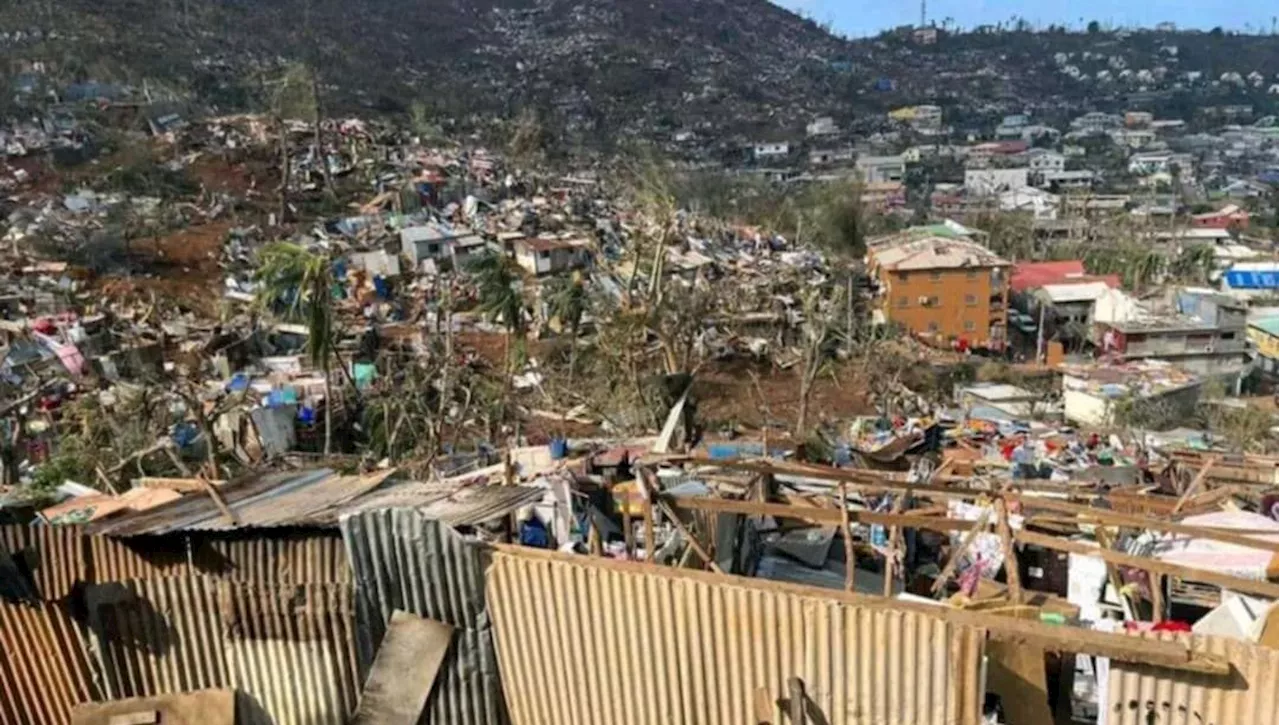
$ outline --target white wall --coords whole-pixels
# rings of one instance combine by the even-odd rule
[[[1028,169],[1024,167],[1007,169],[992,168],[978,169],[965,169],[965,189],[971,193],[981,195],[992,195],[1004,190],[1018,189],[1028,186]]]
[[[1067,388],[1067,377],[1064,377],[1064,390],[1063,394],[1064,416],[1067,420],[1077,425],[1102,427],[1109,424],[1111,414],[1110,403],[1107,399],[1095,396],[1086,392]]]

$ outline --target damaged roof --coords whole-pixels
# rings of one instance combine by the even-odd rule
[[[885,269],[901,271],[912,270],[951,269],[971,267],[982,268],[1009,266],[1009,262],[977,243],[963,239],[931,236],[898,244],[889,244],[876,249],[872,253],[877,263]]]

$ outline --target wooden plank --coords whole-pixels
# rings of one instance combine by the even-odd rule
[[[392,613],[386,632],[373,663],[351,725],[417,725],[451,642],[454,630],[453,626],[398,610]]]
[[[986,528],[992,510],[988,509],[982,513],[978,519],[966,533],[964,537],[952,553],[947,563],[935,579],[931,587],[931,591],[936,592],[940,591],[949,579],[961,559],[981,531]]]
[[[841,526],[846,562],[845,589],[851,592],[855,590],[855,578],[856,556],[852,539],[850,518],[849,514],[846,485],[842,483],[840,487],[840,509],[842,516]]]
[[[1277,543],[1260,540],[1243,534],[1236,530],[1186,525],[1142,516],[1111,511],[1040,497],[1009,493],[1004,493],[1005,498],[1019,501],[1025,509],[1040,509],[1070,513],[1086,516],[1097,522],[1183,535],[1227,543],[1258,550],[1273,551],[1277,549]]]
[[[1149,558],[1134,556],[1089,545],[1085,543],[1020,530],[1014,533],[1015,540],[1056,550],[1096,557],[1113,564],[1215,585],[1237,591],[1276,599],[1280,597],[1280,587],[1275,583],[1246,579],[1208,570],[1197,569]]]
[[[1045,669],[1045,651],[1039,648],[1000,641],[988,642],[985,649],[988,660],[987,690],[1000,696],[1006,723],[1052,723],[1053,717],[1048,702],[1048,687]]]
[[[903,555],[903,539],[900,527],[895,525],[890,528],[888,540],[889,549],[884,572],[884,581],[883,596],[888,597],[894,595],[894,570],[897,558]],[[897,497],[891,513],[896,515],[901,513],[905,505],[906,500],[911,496],[910,492],[904,492]],[[904,590],[905,588],[905,572],[904,574]]]
[[[782,518],[791,518],[828,526],[839,526],[843,518],[839,510],[794,505],[702,497],[664,497],[675,508]],[[918,528],[944,532],[969,530],[975,525],[971,520],[865,511],[849,512],[851,523],[897,525],[906,528]]]
[[[237,522],[235,515],[227,505],[218,491],[207,479],[199,478],[204,490],[212,499],[222,514],[226,524],[234,526]]]
[[[207,483],[216,487],[226,485],[226,480],[210,480],[193,477],[187,478],[141,477],[132,480],[133,487],[150,488],[160,488],[173,490],[182,493],[200,493],[205,491],[205,484]]]
[[[995,504],[997,516],[997,530],[1000,536],[1007,582],[1012,601],[1017,602],[1022,601],[1022,588],[1020,578],[1019,564],[1012,538],[1008,517],[1007,503],[1003,500],[997,500]]]
[[[689,546],[698,554],[705,564],[709,565],[713,571],[723,574],[723,570],[718,566],[714,560],[703,548],[696,538],[688,530],[679,519],[675,512],[671,509],[665,501],[659,501],[659,507],[670,520],[679,533],[689,542]]]
[[[1179,498],[1172,512],[1175,516],[1193,495],[1197,492],[1207,479],[1210,472],[1218,459],[1214,456],[1204,458],[1204,462],[1192,482]]]
[[[803,681],[796,677],[791,677],[788,681],[789,703],[789,717],[792,725],[806,725],[806,720],[805,693]]]

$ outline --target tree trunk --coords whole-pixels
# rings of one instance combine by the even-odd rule
[[[576,370],[577,350],[577,343],[579,332],[580,323],[575,322],[571,327],[571,336],[570,340],[571,346],[569,360],[569,371],[568,378],[569,388],[572,390],[574,386]]]
[[[325,404],[324,423],[325,427],[324,450],[324,454],[326,457],[330,455],[332,450],[332,414],[333,404],[331,378],[330,379],[331,365],[327,355],[323,366],[325,393]]]
[[[314,141],[316,157],[321,167],[324,188],[325,192],[332,192],[332,182],[327,160],[327,155],[324,150],[322,124],[323,118],[320,97],[320,86],[316,69],[312,67],[311,79],[312,81],[313,107],[315,123],[314,134]]]
[[[277,118],[277,127],[279,131],[279,147],[281,174],[278,205],[279,211],[277,225],[284,225],[287,208],[287,194],[290,172],[290,163],[288,133],[286,126],[282,118]]]

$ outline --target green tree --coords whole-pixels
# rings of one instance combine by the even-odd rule
[[[547,295],[546,301],[550,315],[558,320],[563,328],[567,329],[570,337],[569,381],[572,386],[576,371],[578,340],[583,319],[588,309],[590,300],[582,273],[577,270],[570,275],[554,278],[544,288]]]
[[[1093,20],[1088,23],[1087,28],[1087,33],[1092,34],[1098,34],[1101,29],[1100,22]]]
[[[1178,281],[1199,284],[1206,284],[1209,280],[1209,275],[1214,271],[1216,264],[1216,257],[1213,246],[1208,245],[1196,245],[1183,248],[1173,260],[1170,265],[1170,276]]]
[[[333,333],[334,324],[333,291],[335,281],[331,260],[325,255],[312,253],[300,245],[286,242],[277,242],[268,245],[259,252],[259,265],[255,277],[258,287],[256,304],[260,309],[306,325],[308,332],[307,352],[310,363],[323,370],[325,389],[325,429],[324,452],[328,456],[332,450],[332,414],[333,400],[331,382],[332,361],[336,355]]]
[[[479,304],[477,309],[490,323],[501,324],[504,328],[504,371],[502,403],[504,415],[514,369],[513,338],[522,343],[526,332],[524,282],[521,268],[509,257],[490,251],[470,259],[465,268],[471,276],[477,290]]]

